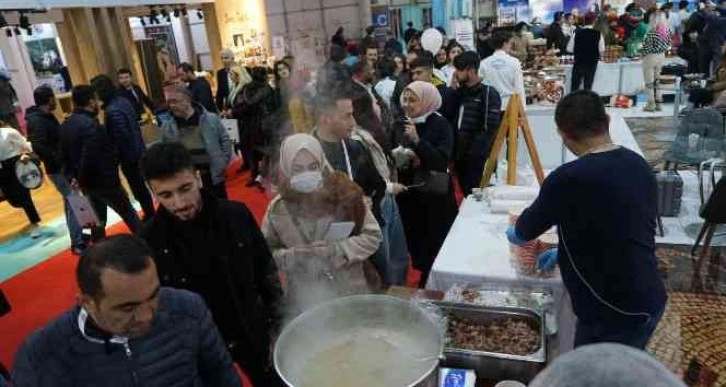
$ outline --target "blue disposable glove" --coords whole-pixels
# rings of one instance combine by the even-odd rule
[[[539,255],[537,261],[537,265],[538,271],[544,271],[544,272],[553,270],[558,260],[558,248],[550,248],[543,253]]]
[[[528,242],[528,241],[522,238],[517,234],[516,227],[513,225],[507,229],[506,233],[508,241],[512,244],[520,246],[523,245]]]

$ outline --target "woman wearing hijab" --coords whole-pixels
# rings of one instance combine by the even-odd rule
[[[399,182],[410,188],[397,197],[406,237],[413,262],[413,267],[422,272],[419,287],[424,287],[434,261],[458,212],[452,183],[447,168],[452,159],[454,148],[453,134],[449,122],[436,111],[441,107],[442,99],[436,87],[429,83],[416,81],[406,87],[401,97],[401,105],[407,119],[401,128],[397,128],[395,142],[400,146],[393,151],[399,173]]]
[[[15,129],[11,127],[4,122],[0,121],[0,188],[5,198],[13,208],[23,208],[30,223],[30,237],[37,238],[41,236],[39,223],[41,219],[35,206],[29,190],[20,183],[16,175],[16,163],[19,162],[25,163],[30,162],[30,154],[32,150],[31,144]]]
[[[332,287],[340,293],[373,291],[379,282],[374,268],[368,259],[377,251],[382,238],[380,227],[364,200],[363,191],[344,174],[332,170],[317,139],[309,134],[295,134],[285,139],[280,150],[280,194],[270,203],[262,224],[262,231],[279,267],[285,274],[288,292],[305,291],[304,285],[327,280]]]

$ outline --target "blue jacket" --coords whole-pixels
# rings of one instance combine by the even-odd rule
[[[195,109],[202,109],[199,122],[201,128],[202,138],[206,150],[210,157],[210,170],[213,184],[218,184],[225,181],[225,171],[232,157],[232,144],[228,134],[219,116],[206,110],[199,106],[195,106]],[[175,119],[166,120],[162,125],[162,141],[178,141],[179,137],[179,130]]]
[[[63,171],[69,180],[76,179],[83,189],[98,189],[115,187],[121,184],[118,173],[118,162],[112,140],[104,127],[100,125],[95,114],[77,108],[60,127],[61,154],[63,159]]]
[[[105,108],[105,125],[109,133],[113,137],[118,155],[119,161],[123,163],[133,163],[138,161],[144,152],[146,148],[141,132],[141,128],[138,119],[138,115],[133,105],[125,98],[117,96],[109,101]]]
[[[143,337],[129,340],[127,345],[119,344],[96,337],[87,328],[84,336],[79,327],[79,307],[75,307],[30,336],[22,345],[16,355],[12,377],[15,387],[39,387],[43,386],[64,387],[102,386],[107,387],[137,386],[152,387],[241,386],[228,352],[202,299],[194,293],[170,288],[161,288],[159,304],[151,330]]]

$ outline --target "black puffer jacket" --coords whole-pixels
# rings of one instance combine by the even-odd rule
[[[28,132],[28,137],[32,145],[34,151],[40,158],[45,165],[46,173],[51,174],[56,174],[61,173],[62,167],[60,136],[60,124],[54,114],[43,112],[38,106],[33,106],[27,110],[26,117]]]
[[[282,293],[276,265],[264,238],[253,216],[243,203],[217,199],[205,192],[203,196],[203,210],[193,223],[179,221],[161,206],[153,220],[142,229],[141,236],[152,248],[162,285],[183,288],[200,294],[208,304],[226,342],[242,343],[258,352],[267,351],[271,336],[279,324]]]
[[[478,83],[475,87],[470,88],[462,86],[454,92],[450,101],[451,105],[447,110],[454,112],[453,119],[449,121],[454,128],[459,124],[457,141],[456,157],[488,155],[501,121],[501,97],[495,88]]]
[[[122,387],[140,386],[149,387],[237,386],[241,385],[225,346],[202,299],[198,296],[186,291],[168,288],[160,288],[159,305],[151,330],[144,337],[129,340],[127,346],[115,343],[90,327],[90,317],[85,325],[85,336],[79,328],[79,307],[75,307],[29,337],[20,348],[16,356],[12,377],[14,385],[20,387],[83,387],[87,386]]]

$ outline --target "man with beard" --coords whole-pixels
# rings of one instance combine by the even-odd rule
[[[489,156],[500,121],[501,99],[499,94],[494,87],[482,84],[481,79],[478,74],[479,58],[478,54],[472,51],[468,51],[454,58],[455,76],[458,86],[450,98],[452,106],[445,110],[455,112],[455,118],[451,123],[457,134],[457,144],[455,156],[455,169],[461,188],[465,195],[469,195],[474,187],[478,187],[483,173],[485,163]]]
[[[78,263],[75,275],[79,289],[78,304],[29,337],[20,348],[16,356],[12,379],[16,386],[59,387],[120,386],[169,386],[172,380],[176,385],[229,387],[242,386],[222,340],[203,301],[199,296],[183,290],[160,287],[157,270],[149,247],[139,238],[129,235],[118,235],[102,241],[85,251]]]
[[[180,79],[186,83],[192,97],[192,101],[199,104],[204,107],[207,111],[216,113],[216,108],[212,92],[211,86],[205,77],[197,77],[193,66],[188,63],[181,63],[177,68],[177,73]]]
[[[136,232],[140,226],[140,221],[136,211],[132,206],[121,184],[118,172],[119,164],[111,134],[98,121],[98,103],[93,89],[87,85],[79,85],[72,89],[72,98],[75,108],[73,112],[60,127],[61,149],[63,160],[63,170],[73,189],[80,189],[88,196],[101,223],[93,228],[93,240],[105,238],[105,225],[107,218],[107,206],[111,207],[123,220],[132,232]]]
[[[279,307],[282,294],[277,268],[264,238],[252,214],[244,204],[217,198],[203,190],[199,173],[195,170],[190,153],[180,143],[157,143],[149,149],[142,159],[141,166],[142,173],[160,206],[152,221],[142,230],[141,235],[151,246],[162,284],[199,293],[206,302],[234,360],[242,367],[255,386],[271,386],[280,384],[269,361],[271,338],[280,323]]]

